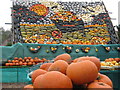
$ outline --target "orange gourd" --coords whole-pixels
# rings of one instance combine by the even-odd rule
[[[88,90],[94,89],[98,89],[99,87],[100,90],[108,88],[106,89],[110,90],[113,90],[112,87],[102,82],[93,82],[89,84],[87,88],[88,88]]]
[[[28,60],[29,58],[29,60],[33,58],[29,57],[27,57]]]
[[[93,81],[97,78],[98,74],[98,71],[96,65],[92,62],[88,60],[84,60],[86,61],[82,61],[77,63],[71,63],[68,67],[66,71],[67,76],[72,80],[74,84],[79,85],[88,83]]]
[[[28,57],[24,57],[24,60],[28,59],[26,58]]]
[[[45,74],[47,71],[40,69],[36,69],[38,70],[33,71],[31,78],[32,76],[32,82],[34,82],[35,78],[40,75]]]
[[[22,61],[22,58],[17,59],[20,61]]]
[[[18,60],[18,57],[15,57],[14,60]]]
[[[111,86],[112,88],[113,86],[113,84],[110,78],[107,76],[103,74],[98,73],[98,77],[95,81],[99,82],[103,82]]]
[[[55,62],[49,67],[48,71],[59,71],[63,73],[64,74],[66,74],[66,70],[68,66],[68,63],[67,62],[62,60],[59,60]]]
[[[34,88],[72,88],[73,86],[72,87],[72,83],[70,79],[71,78],[69,78],[65,75],[60,72],[56,71],[50,71],[52,72],[48,72],[41,76],[41,75],[36,78],[33,84]]]
[[[12,60],[8,60],[8,63],[12,62],[10,61]]]
[[[41,69],[48,71],[48,69],[50,66],[51,65],[54,63],[45,63],[41,65],[40,68]]]
[[[96,57],[92,56],[85,56],[87,57],[82,57],[78,58],[78,59],[77,63],[78,62],[82,60],[89,60],[92,61],[97,67],[99,72],[101,66],[100,61],[101,60]]]
[[[45,43],[47,44],[52,44],[52,43],[48,41],[48,42]]]
[[[69,54],[65,53],[65,54],[58,55],[54,60],[55,61],[59,60],[63,60],[69,63],[71,62],[71,56]]]
[[[10,64],[9,63],[5,63],[5,66],[9,66]]]

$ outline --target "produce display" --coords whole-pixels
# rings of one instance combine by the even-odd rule
[[[120,58],[107,58],[109,59],[105,59],[105,61],[101,62],[101,65],[102,69],[107,69],[116,68],[120,68]]]
[[[14,60],[8,60],[5,64],[5,66],[30,66],[35,65],[39,63],[47,62],[50,61],[44,58],[40,59],[37,57],[34,58],[28,57],[21,58],[15,57]]]
[[[65,53],[66,54],[62,54],[55,57],[54,62],[50,63],[45,63],[40,66],[40,67],[33,71],[32,72],[30,76],[31,76],[32,84],[24,86],[24,89],[29,88],[37,89],[40,88],[72,88],[73,90],[80,89],[86,89],[88,90],[92,88],[106,88],[110,90],[113,90],[113,84],[110,78],[107,76],[103,74],[99,73],[101,65],[100,63],[100,59],[96,58],[98,57],[90,56],[86,56],[77,58],[73,60],[72,61],[70,55]],[[71,60],[71,62],[69,61]]]
[[[103,2],[65,2],[59,1],[55,2],[51,1],[31,0],[23,1],[25,0],[13,0],[12,15],[13,24],[14,42],[34,43],[45,44],[84,44],[90,45],[115,43],[119,42],[115,34],[115,31],[111,21],[111,19],[107,10]]]

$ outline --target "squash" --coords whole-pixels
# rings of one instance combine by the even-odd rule
[[[51,71],[49,72],[48,72],[43,75],[38,76],[35,80],[33,84],[34,88],[72,88],[73,86],[72,87],[72,83],[70,79],[71,78],[69,78],[65,75],[60,72],[56,71]]]
[[[92,62],[88,60],[84,60],[86,61],[82,61],[77,63],[71,63],[68,67],[66,71],[66,75],[72,80],[74,84],[79,85],[88,83],[94,81],[96,78],[97,80],[98,72],[96,65]]]

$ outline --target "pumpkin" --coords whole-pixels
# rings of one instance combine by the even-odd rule
[[[28,64],[25,62],[22,64],[26,66]]]
[[[47,41],[46,44],[53,44],[51,42]]]
[[[32,59],[30,59],[30,62],[34,62],[34,60]]]
[[[65,53],[65,54],[58,55],[54,60],[55,61],[59,60],[63,60],[69,63],[71,62],[71,56],[69,54]]]
[[[77,58],[73,60],[73,64],[74,63],[78,62],[79,58]]]
[[[5,66],[9,66],[10,64],[9,63],[5,63]]]
[[[103,82],[111,86],[112,88],[113,86],[113,84],[110,78],[107,76],[103,74],[98,73],[98,77],[95,81],[99,82]]]
[[[18,63],[20,61],[16,60],[15,59],[15,63]]]
[[[16,60],[12,60],[12,63],[16,62],[14,61]]]
[[[44,44],[44,41],[39,41],[38,43],[40,44]]]
[[[14,66],[17,64],[13,63],[12,62],[13,66]]]
[[[32,62],[28,62],[28,65],[32,65],[33,63]]]
[[[96,65],[92,62],[88,60],[84,60],[86,61],[82,61],[77,63],[71,63],[68,67],[66,71],[67,76],[72,80],[74,84],[79,85],[88,83],[93,81],[97,78],[98,74],[98,71]]]
[[[24,86],[24,89],[28,89],[26,88],[31,89],[33,88],[33,85],[31,84]]]
[[[15,63],[16,66],[19,66],[19,63]]]
[[[10,61],[12,60],[8,60],[8,63],[12,62]]]
[[[47,71],[40,69],[36,69],[38,70],[33,71],[31,78],[32,76],[32,82],[34,82],[35,78],[40,75],[45,74]]]
[[[36,59],[38,59],[38,57],[33,58]]]
[[[28,59],[26,58],[28,57],[24,57],[24,60]]]
[[[18,57],[15,57],[14,60],[18,60]]]
[[[23,62],[25,62],[24,58],[22,61]]]
[[[36,65],[36,63],[34,62],[31,64]]]
[[[44,74],[40,74],[42,75],[37,76],[34,81],[33,84],[34,88],[36,89],[37,88],[41,88],[39,84],[39,83],[41,80]]]
[[[53,44],[57,44],[57,42],[55,41],[50,42]]]
[[[59,71],[63,73],[64,74],[66,74],[66,70],[68,66],[68,63],[67,62],[62,60],[59,60],[55,62],[49,67],[48,71]]]
[[[26,58],[26,62],[29,62],[31,60],[27,59]]]
[[[72,88],[73,86],[72,87],[72,83],[70,79],[71,78],[69,78],[65,75],[60,72],[56,71],[50,71],[52,72],[48,72],[41,76],[41,75],[36,78],[33,84],[34,88]]]
[[[29,60],[33,58],[29,57],[27,57],[28,60],[29,58]]]
[[[20,61],[22,61],[22,58],[17,59]]]
[[[118,58],[114,58],[115,61],[118,62],[120,61],[120,59]]]
[[[91,88],[95,88],[93,89],[98,88],[102,89],[109,88],[109,90],[113,90],[112,87],[102,82],[93,82],[89,84],[88,83],[88,88],[87,86],[88,90],[90,89],[91,90]]]
[[[20,60],[19,65],[21,65],[22,67],[23,64]]]
[[[41,65],[40,68],[41,69],[48,71],[48,69],[50,66],[51,65],[54,63],[45,63]]]
[[[90,56],[85,56],[87,57],[82,57],[78,58],[77,62],[81,61],[82,60],[89,60],[92,61],[97,67],[99,72],[101,66],[100,61],[101,60],[96,57],[92,56],[88,57]]]

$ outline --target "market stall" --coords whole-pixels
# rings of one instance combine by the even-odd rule
[[[118,40],[108,12],[105,7],[104,2],[100,1],[101,2],[65,2],[57,1],[59,2],[32,0],[13,0],[12,15],[11,13],[12,19],[12,30],[14,37],[13,41],[14,45],[10,46],[4,46],[0,47],[2,51],[2,56],[0,57],[2,61],[0,70],[2,70],[2,78],[1,83],[18,83],[22,82],[28,84],[33,84],[25,87],[37,88],[41,88],[40,85],[44,88],[50,88],[52,87],[57,88],[61,87],[70,88],[75,88],[83,85],[87,88],[92,86],[89,84],[97,84],[105,86],[109,88],[119,89],[119,85],[120,81],[118,78],[120,73],[120,44],[118,44]],[[39,85],[38,83],[41,77],[37,79],[33,80],[33,77],[30,77],[30,73],[35,72],[35,70],[44,73],[44,79],[39,83],[43,83],[47,86],[42,85],[44,84]],[[101,76],[105,76],[110,83],[102,82],[99,81]],[[61,80],[56,83],[55,79],[57,76],[61,76]],[[49,64],[49,67],[45,66],[47,69],[41,68],[45,63]],[[47,85],[47,81],[51,82],[51,86]],[[61,66],[66,68],[62,68],[64,71],[62,72]],[[50,79],[46,78],[47,74]],[[82,61],[84,57],[85,61]],[[52,75],[58,75],[53,77]],[[71,65],[75,65],[74,67]],[[60,59],[57,58],[60,57]],[[66,82],[63,81],[66,80]]]

